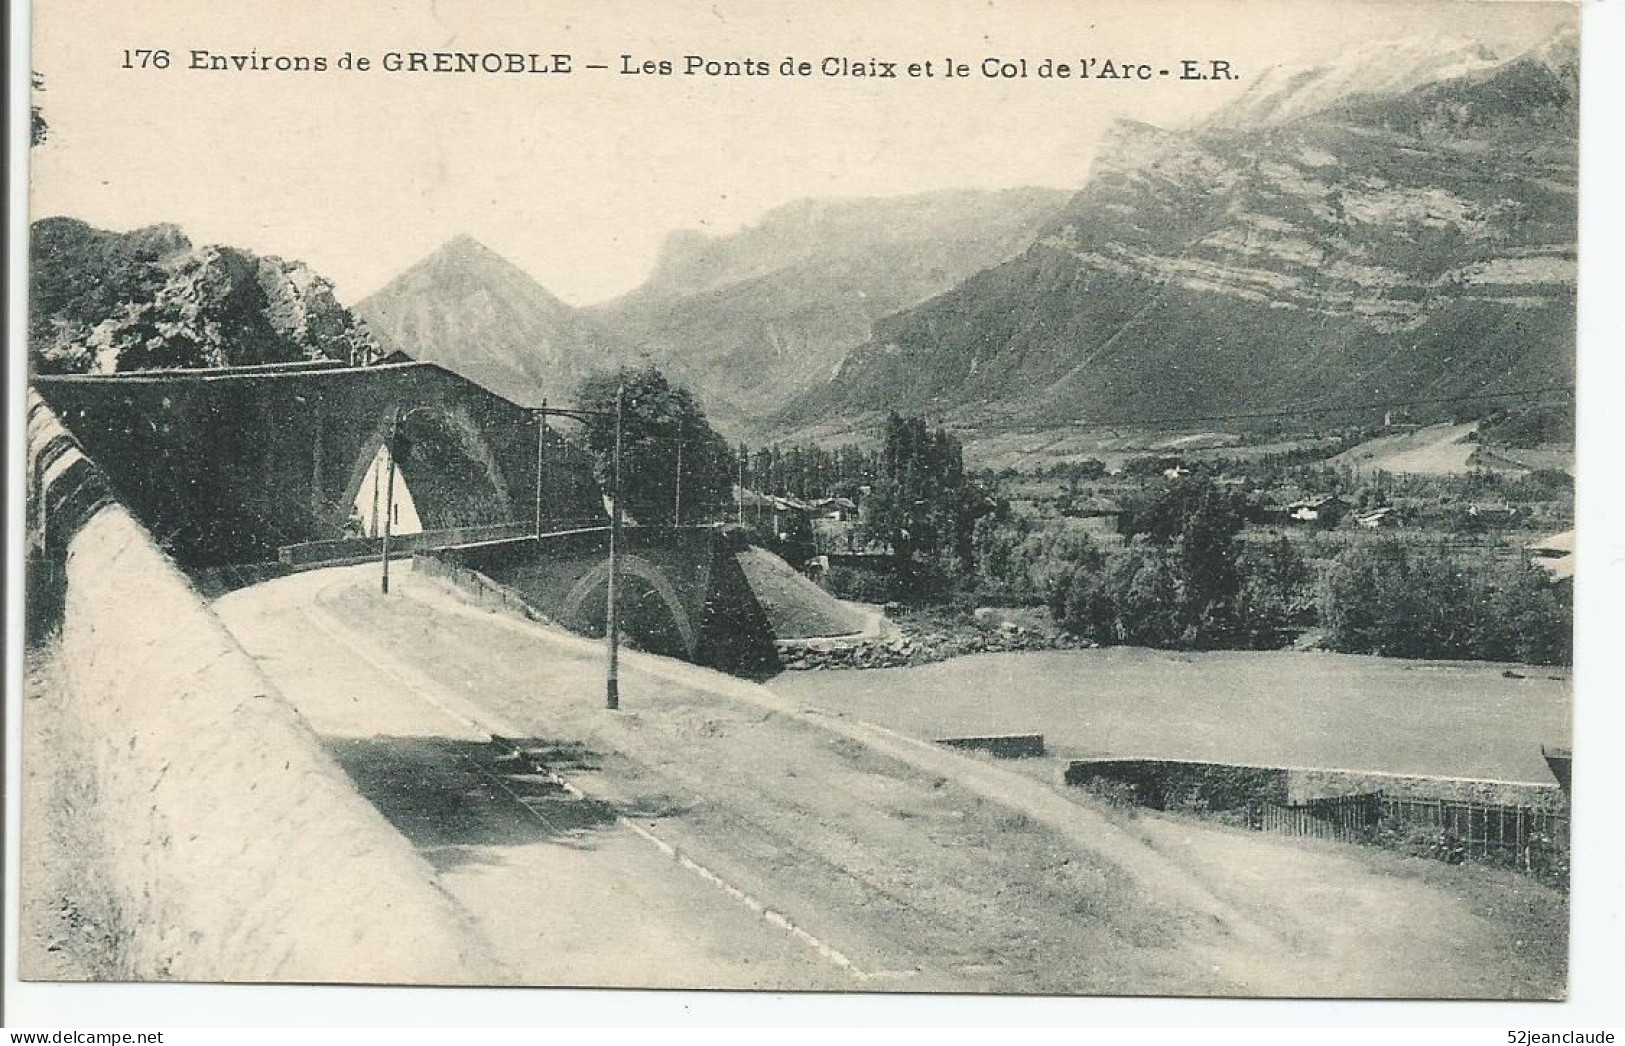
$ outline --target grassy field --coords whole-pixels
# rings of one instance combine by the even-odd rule
[[[1176,653],[1120,647],[1107,649],[978,655],[912,668],[786,673],[769,685],[782,695],[923,737],[1039,731],[1056,756],[1114,755],[1196,759],[1539,782],[1552,781],[1539,746],[1567,745],[1570,735],[1570,683],[1565,670],[1502,665],[1413,661],[1321,653],[1263,652]]]
[[[1432,425],[1410,432],[1380,436],[1360,444],[1329,459],[1328,465],[1346,466],[1365,471],[1383,471],[1399,474],[1440,475],[1464,474],[1472,469],[1469,460],[1479,445],[1466,439],[1477,427],[1476,423],[1458,425]]]

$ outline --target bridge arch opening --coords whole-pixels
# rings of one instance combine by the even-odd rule
[[[410,492],[411,506],[420,530],[432,530],[513,522],[514,503],[494,454],[472,419],[461,410],[432,406],[409,407],[401,421],[402,458],[397,464],[397,498],[403,487]],[[392,411],[383,416],[360,446],[341,505],[354,506],[366,532],[373,500],[387,501],[387,452],[394,416]]]
[[[697,634],[678,593],[661,569],[638,555],[628,554],[621,557],[617,599],[622,632],[635,647],[649,652],[687,659],[692,657],[697,647]],[[565,623],[578,630],[593,635],[604,635],[607,625],[608,563],[602,561],[575,582],[563,602],[561,615]]]

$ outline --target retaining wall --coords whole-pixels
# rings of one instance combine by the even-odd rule
[[[57,646],[68,693],[60,706],[83,750],[28,753],[34,759],[71,760],[90,786],[90,808],[59,812],[85,821],[96,852],[75,856],[106,895],[124,941],[111,976],[141,980],[463,983],[500,979],[456,906],[432,884],[432,871],[375,809],[357,794],[298,713],[282,698],[127,510],[105,496],[106,486],[41,401],[30,395],[30,511],[41,521],[33,565],[59,579]]]
[[[1210,809],[1240,809],[1254,801],[1296,806],[1319,799],[1379,792],[1393,798],[1455,801],[1531,808],[1551,812],[1566,812],[1568,799],[1556,783],[1508,782],[1334,769],[1271,767],[1182,760],[1103,758],[1071,761],[1064,775],[1068,784],[1082,785],[1097,778],[1134,787],[1139,802],[1159,809],[1199,799]]]

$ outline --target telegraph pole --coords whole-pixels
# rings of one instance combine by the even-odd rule
[[[684,422],[679,418],[677,434],[676,471],[674,509],[674,526],[681,527],[683,448]]]
[[[536,477],[534,506],[535,532],[539,540],[542,533],[542,513],[545,448],[545,438],[547,430],[547,402],[545,398],[537,415],[538,432],[536,464]]]
[[[609,567],[606,600],[606,631],[607,653],[606,707],[612,711],[619,708],[618,667],[619,639],[618,604],[617,598],[618,552],[622,510],[621,465],[624,400],[624,384],[617,388],[615,415],[615,440],[612,467],[612,510],[609,541]]]
[[[388,444],[388,470],[384,525],[381,549],[381,589],[383,594],[389,594],[389,578],[390,544],[394,511],[394,492],[397,464],[396,457],[401,421],[401,409],[397,406],[394,411],[390,436]]]

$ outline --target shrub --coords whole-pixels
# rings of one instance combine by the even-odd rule
[[[1569,664],[1572,658],[1572,588],[1567,581],[1554,581],[1526,561],[1471,564],[1436,551],[1411,549],[1401,542],[1389,541],[1345,550],[1332,563],[1323,580],[1320,595],[1320,618],[1328,648],[1344,652],[1380,654],[1399,657],[1522,661],[1539,664]]]
[[[831,566],[822,579],[826,589],[839,598],[874,604],[883,604],[898,599],[900,587],[895,577],[888,573],[842,566]]]

